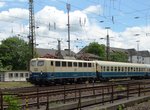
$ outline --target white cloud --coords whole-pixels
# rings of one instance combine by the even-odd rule
[[[93,13],[96,14],[102,14],[102,9],[100,5],[95,5],[97,6],[90,6],[82,11],[87,14]]]
[[[43,9],[36,13],[35,14],[36,27],[40,27],[36,29],[36,43],[39,44],[38,47],[47,48],[57,48],[57,40],[60,39],[61,41],[61,48],[63,49],[68,48],[68,44],[67,42],[68,38],[67,25],[67,13],[54,7],[49,6],[45,6]],[[70,14],[70,27],[71,50],[75,51],[76,52],[81,48],[82,48],[90,43],[94,41],[102,44],[106,44],[106,40],[99,39],[102,38],[106,38],[107,31],[103,28],[98,25],[99,24],[89,22],[89,20],[88,16],[89,12],[96,13],[101,13],[101,9],[100,6],[90,6],[90,7],[86,9],[81,11],[79,10],[71,11]],[[27,39],[29,26],[28,25],[28,10],[19,8],[13,8],[6,11],[2,11],[0,14],[0,25],[1,23],[0,32],[0,36],[10,36],[14,35],[19,34],[23,36]],[[150,38],[144,33],[148,33],[148,27],[132,27],[128,28],[123,32],[118,33],[113,31],[109,28],[109,36],[114,38],[110,38],[110,45],[111,47],[124,48],[136,48],[137,45],[136,40],[140,40],[140,50],[144,49],[148,50],[150,46],[150,42],[149,44]],[[54,23],[56,23],[56,29],[54,29]],[[135,34],[139,34],[139,36],[135,36]],[[24,19],[19,19],[19,18],[23,18]],[[50,28],[49,26],[50,23]]]
[[[0,2],[0,8],[4,6],[5,6],[5,2]]]

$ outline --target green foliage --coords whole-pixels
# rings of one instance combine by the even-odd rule
[[[118,105],[118,106],[117,110],[124,110],[124,106],[125,105],[122,104]]]
[[[126,90],[126,88],[121,85],[118,85],[116,89],[120,91],[122,90]]]
[[[6,103],[8,104],[8,108],[5,110],[21,110],[20,103],[19,104],[19,99],[17,97],[10,95],[5,95],[3,98]]]
[[[88,53],[90,53],[100,56],[101,60],[104,60],[105,58],[105,46],[103,45],[98,44],[97,42],[92,42],[94,43],[90,43],[86,51]]]
[[[1,45],[0,46],[0,59],[3,66],[5,68],[8,70],[12,69],[13,70],[26,70],[28,65],[28,61],[29,61],[31,55],[30,54],[29,46],[28,45],[24,40],[20,39],[17,37],[9,37],[11,38],[7,38],[6,40],[3,40]]]
[[[127,54],[126,54],[122,52],[117,51],[119,52],[114,52],[110,54],[110,60],[112,61],[123,62],[127,62],[128,61],[128,57]]]

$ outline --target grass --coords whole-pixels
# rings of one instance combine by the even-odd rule
[[[0,82],[0,88],[10,88],[23,87],[27,87],[34,86],[28,82]]]

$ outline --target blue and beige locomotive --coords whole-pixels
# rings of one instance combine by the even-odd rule
[[[88,81],[90,82],[100,80],[98,81],[102,81],[117,78],[148,78],[150,75],[150,65],[146,64],[125,63],[118,62],[102,61],[93,61],[73,60],[59,59],[41,58],[35,58],[31,60],[30,65],[30,71],[31,73],[29,79],[27,80],[33,84],[38,85],[58,84],[71,83],[79,83]]]

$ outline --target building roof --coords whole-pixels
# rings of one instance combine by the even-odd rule
[[[136,53],[143,57],[150,57],[150,55],[149,51],[145,50],[147,51],[139,51]]]
[[[44,55],[56,56],[58,52],[58,50],[52,49],[36,48],[36,50],[37,54],[41,57],[46,56]],[[61,54],[63,57],[67,57],[68,55],[68,51],[66,48],[65,50],[61,50]],[[75,54],[72,50],[71,52],[71,56],[75,56],[76,54],[76,52]]]

